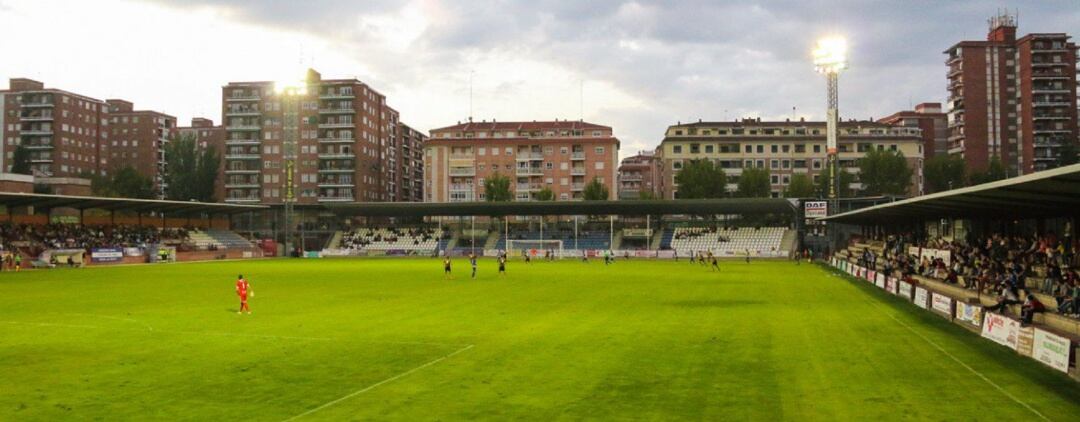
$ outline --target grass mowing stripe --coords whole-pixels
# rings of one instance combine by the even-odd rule
[[[474,345],[469,345],[441,357],[409,370],[366,387],[302,413],[284,420],[283,422],[289,422],[309,415],[366,392],[374,389],[382,385],[389,383],[442,361],[474,347]]]

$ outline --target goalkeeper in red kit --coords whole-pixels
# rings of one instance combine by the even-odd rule
[[[245,310],[249,315],[251,312],[247,302],[248,296],[253,296],[254,294],[247,280],[241,275],[239,275],[236,284],[236,292],[240,299],[240,309],[237,314],[243,313]]]

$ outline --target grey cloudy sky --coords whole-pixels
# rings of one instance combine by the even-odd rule
[[[1080,32],[1080,3],[1076,0],[996,1],[692,1],[540,0],[523,1],[177,0],[101,0],[96,2],[0,0],[0,36],[13,45],[0,65],[0,77],[38,77],[50,85],[100,97],[121,97],[135,100],[137,106],[163,110],[185,120],[197,114],[220,120],[220,86],[230,81],[278,79],[302,63],[311,64],[326,77],[358,77],[385,93],[404,121],[424,130],[455,123],[469,116],[469,81],[472,74],[474,119],[524,120],[580,117],[613,127],[623,142],[623,155],[658,144],[665,127],[678,121],[733,119],[737,117],[785,118],[794,115],[817,119],[823,115],[824,82],[811,68],[809,53],[818,37],[837,33],[849,38],[851,65],[841,81],[841,114],[846,118],[879,117],[920,102],[945,100],[944,49],[962,39],[984,39],[987,19],[1003,7],[1020,11],[1020,32]],[[42,31],[43,24],[54,14],[62,14],[61,23]]]

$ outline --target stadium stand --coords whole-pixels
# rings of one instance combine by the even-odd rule
[[[431,252],[440,246],[440,239],[444,239],[442,230],[429,228],[410,228],[406,229],[390,228],[366,228],[347,232],[342,236],[341,245],[342,249],[379,251],[398,250],[420,252]]]
[[[747,249],[753,254],[775,253],[780,251],[783,238],[787,229],[783,227],[764,227],[756,228],[750,227],[724,228],[712,227],[679,227],[674,229],[669,245],[671,249],[684,252],[688,255],[700,251],[710,251],[721,256],[728,255],[743,255]]]
[[[2,223],[0,227],[0,237],[9,251],[11,245],[17,244],[29,251],[38,251],[46,249],[86,249],[102,247],[135,247],[158,243],[167,243],[180,244],[189,240],[190,230],[185,228],[164,230],[149,226],[131,226],[127,225],[103,226],[68,224],[55,224],[38,225]]]

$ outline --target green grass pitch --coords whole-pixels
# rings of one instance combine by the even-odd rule
[[[474,419],[709,420],[1042,420],[1075,420],[1080,413],[1080,387],[1063,375],[996,345],[864,283],[852,282],[815,265],[782,262],[723,262],[719,274],[686,262],[621,261],[607,268],[601,261],[510,262],[507,277],[498,277],[493,260],[481,260],[479,278],[470,281],[466,260],[455,260],[455,280],[444,280],[439,259],[326,259],[204,263],[45,271],[0,274],[0,420],[290,420],[470,420]],[[251,301],[253,315],[237,315],[233,281],[239,272],[248,277],[256,294]]]

